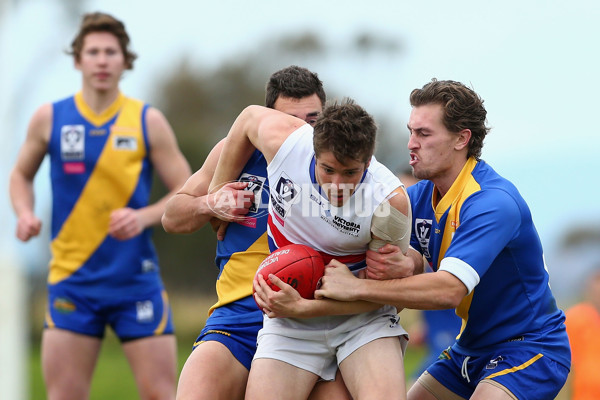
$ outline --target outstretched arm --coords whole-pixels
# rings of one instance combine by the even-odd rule
[[[244,190],[247,184],[240,182],[228,184],[215,193],[208,194],[208,188],[224,144],[222,139],[211,151],[200,169],[192,175],[178,191],[167,201],[164,213],[161,220],[164,230],[169,233],[191,233],[197,231],[213,218],[220,218],[227,221],[226,216],[235,216],[245,214],[252,203],[253,193]],[[235,204],[225,201],[219,201],[220,196],[226,196],[231,199],[236,200]]]
[[[456,308],[467,294],[468,290],[464,283],[454,275],[446,271],[441,271],[416,275],[400,279],[375,280],[369,279],[357,279],[344,264],[336,266],[326,268],[321,287],[315,293],[315,298],[327,298],[345,301],[355,301],[360,300],[393,305],[399,309],[407,308],[427,310],[432,309],[445,309]]]
[[[193,174],[177,192],[176,194],[167,201],[164,213],[161,220],[164,230],[169,233],[191,233],[196,231],[205,225],[214,216],[213,209],[209,203],[208,188],[218,161],[224,143],[224,139],[217,143],[208,155],[201,168]]]

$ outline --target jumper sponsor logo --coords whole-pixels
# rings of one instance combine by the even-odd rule
[[[333,224],[342,229],[346,231],[354,233],[360,231],[361,226],[360,225],[350,221],[346,221],[346,220],[338,216],[334,216],[333,220]]]
[[[64,125],[61,129],[60,145],[61,147],[61,156],[62,160],[69,161],[84,160],[85,142],[85,129],[84,125]]]
[[[81,174],[85,173],[85,166],[84,162],[67,162],[63,163],[63,171],[67,174]]]
[[[416,218],[415,221],[415,235],[416,235],[422,250],[426,258],[431,258],[429,251],[429,245],[431,236],[432,226],[432,220],[428,219]]]
[[[90,136],[102,136],[106,134],[107,133],[106,129],[91,129],[89,132]]]
[[[121,136],[115,135],[114,138],[113,144],[115,149],[124,150],[134,151],[137,150],[137,142],[136,138],[129,136]]]
[[[337,215],[332,215],[329,209],[324,210],[324,214],[320,215],[320,218],[334,228],[339,232],[350,236],[357,237],[359,236],[361,225],[352,221],[348,221],[341,217]]]

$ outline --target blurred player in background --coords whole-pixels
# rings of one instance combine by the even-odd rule
[[[586,280],[585,285],[585,300],[569,308],[566,313],[566,325],[572,352],[572,369],[566,389],[570,394],[572,400],[600,399],[600,379],[598,378],[597,365],[600,358],[600,267],[599,264]]]
[[[208,186],[211,180],[224,144],[222,139],[208,156],[204,164],[168,202],[162,221],[164,229],[170,233],[191,233],[201,228],[210,220],[235,211],[235,206],[230,209],[218,209],[219,197],[229,195],[248,201],[241,207],[246,217],[246,224],[236,223],[228,225],[227,230],[219,229],[216,262],[219,268],[219,274],[216,285],[218,300],[209,311],[209,317],[197,340],[180,376],[177,393],[177,399],[214,400],[221,399],[226,400],[243,399],[251,362],[255,352],[257,334],[263,323],[263,317],[252,296],[252,281],[259,264],[269,253],[266,230],[267,218],[266,209],[250,200],[255,197],[259,201],[268,202],[268,185],[265,159],[259,151],[254,152],[238,177],[238,182],[228,185],[216,193],[208,194]],[[266,86],[266,106],[297,117],[313,126],[327,98],[317,74],[295,65],[281,69],[270,76]],[[310,399],[345,399],[348,395],[339,376],[335,384],[325,383],[317,385]]]
[[[358,271],[365,267],[366,251],[371,242],[376,250],[384,245],[385,236],[372,237],[372,232],[379,230],[389,235],[392,243],[403,242],[408,247],[408,199],[400,181],[394,174],[373,158],[376,134],[375,122],[366,111],[351,101],[327,106],[313,128],[301,120],[277,111],[257,106],[247,107],[237,118],[230,130],[210,186],[216,188],[238,176],[248,158],[258,149],[265,156],[271,189],[268,228],[271,250],[293,243],[305,244],[321,252],[326,263],[348,262]],[[266,312],[248,382],[246,399],[306,399],[318,379],[333,380],[339,367],[345,383],[354,399],[402,399],[406,397],[403,361],[406,331],[400,326],[396,308],[364,302],[350,303],[326,300],[304,299],[290,286],[271,274],[270,281],[282,289],[277,292],[272,291],[259,274],[255,284],[257,302]],[[395,249],[396,255],[401,257],[399,245],[386,244]]]
[[[129,37],[122,22],[107,14],[91,13],[83,16],[80,29],[70,46],[75,65],[82,75],[82,91],[63,100],[41,106],[32,117],[25,140],[10,178],[10,197],[18,219],[17,237],[24,242],[39,234],[42,222],[34,214],[33,180],[46,154],[50,157],[52,196],[51,259],[48,280],[48,301],[42,343],[42,367],[48,399],[85,399],[89,397],[90,385],[105,331],[105,326],[109,324],[119,338],[134,375],[141,399],[174,399],[177,372],[176,347],[170,306],[159,272],[158,260],[151,239],[151,226],[159,223],[167,200],[190,176],[190,167],[178,147],[175,135],[162,113],[142,102],[125,96],[120,92],[119,83],[125,70],[132,69],[136,56],[129,48]],[[153,204],[149,204],[153,168],[171,193]]]
[[[314,295],[349,301],[363,300],[417,309],[435,309],[456,308],[463,322],[458,340],[444,356],[430,366],[407,393],[410,400],[459,399],[493,400],[498,399],[553,399],[564,384],[570,368],[570,350],[564,322],[564,314],[558,307],[549,286],[541,243],[533,223],[529,208],[512,183],[500,176],[479,157],[488,130],[483,100],[472,90],[459,82],[434,80],[410,94],[412,111],[408,122],[410,162],[415,177],[422,180],[408,189],[413,215],[411,246],[406,262],[421,266],[424,255],[436,271],[400,279],[374,280],[357,279],[344,267],[326,269],[321,288]]]

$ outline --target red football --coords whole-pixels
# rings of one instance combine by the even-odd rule
[[[262,275],[269,286],[275,291],[280,291],[279,287],[272,284],[268,278],[268,274],[274,274],[283,281],[296,289],[303,298],[314,299],[314,292],[317,288],[317,284],[324,273],[324,261],[321,255],[315,250],[308,246],[299,244],[291,244],[277,249],[262,261],[258,268],[257,273]]]

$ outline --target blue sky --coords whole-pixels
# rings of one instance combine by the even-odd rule
[[[483,157],[500,173],[514,182],[529,203],[552,269],[553,251],[560,234],[575,224],[598,226],[600,219],[598,176],[600,137],[597,124],[600,62],[598,43],[600,36],[600,3],[593,0],[554,1],[548,0],[485,2],[474,0],[436,1],[324,1],[282,2],[273,0],[204,2],[177,0],[163,1],[70,1],[81,8],[69,12],[102,10],[113,14],[125,22],[132,38],[133,47],[140,55],[134,71],[123,80],[123,91],[134,96],[151,100],[153,84],[185,55],[204,65],[215,66],[277,34],[311,31],[321,33],[324,41],[333,48],[345,46],[355,33],[366,31],[401,40],[406,46],[401,57],[368,62],[307,65],[317,71],[328,89],[351,96],[376,115],[384,115],[399,124],[399,135],[405,132],[404,125],[409,114],[408,94],[434,77],[467,82],[484,98],[492,130],[483,148]],[[79,88],[80,80],[69,58],[61,53],[68,45],[77,27],[58,6],[59,0],[22,0],[2,3],[0,19],[0,125],[4,144],[0,150],[0,184],[7,188],[7,176],[23,138],[28,119],[40,104],[71,94]],[[16,250],[17,256],[31,252],[32,246],[46,246],[42,239],[28,245],[17,244],[13,234],[15,221],[8,207],[8,196],[4,196],[1,216],[5,227],[0,234],[0,249]],[[49,190],[41,183],[48,176],[42,172],[36,182],[40,195]],[[405,147],[404,137],[400,135],[399,146]],[[39,199],[37,208],[42,208],[43,199]]]

